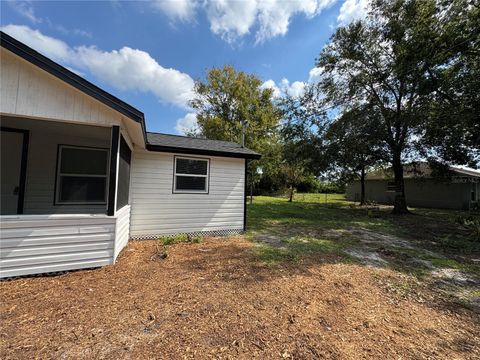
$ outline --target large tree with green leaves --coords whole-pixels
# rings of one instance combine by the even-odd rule
[[[442,24],[442,31],[434,32],[435,42],[438,46],[435,52],[430,55],[435,57],[429,60],[426,67],[433,91],[433,101],[429,103],[426,120],[429,120],[416,132],[421,135],[419,144],[422,155],[435,161],[465,164],[475,167],[479,166],[480,156],[480,3],[473,1],[446,1],[442,12],[438,15]]]
[[[384,136],[382,140],[387,146],[395,180],[396,190],[394,213],[407,213],[403,175],[403,165],[409,154],[414,151],[427,153],[432,151],[441,156],[434,145],[439,143],[439,134],[448,129],[448,124],[442,127],[433,127],[432,106],[440,96],[446,98],[457,90],[442,91],[442,87],[448,87],[441,75],[449,71],[460,55],[478,52],[478,6],[464,1],[452,1],[418,0],[376,0],[371,2],[371,11],[366,19],[337,29],[330,42],[322,51],[316,62],[316,66],[323,70],[317,91],[323,95],[324,106],[347,110],[357,103],[371,104],[379,113]],[[464,138],[450,131],[452,141],[457,143],[464,160],[472,159],[473,153],[470,148],[460,145]],[[468,25],[460,25],[462,31],[452,34],[453,30],[462,17],[473,18]],[[457,80],[463,71],[454,71],[449,86],[460,86]],[[471,82],[479,81],[472,77],[469,69],[463,67],[464,78]],[[459,124],[473,134],[472,121]],[[463,103],[465,94],[460,96]],[[452,25],[452,19],[458,22]],[[462,158],[456,154],[455,159]]]
[[[387,151],[383,141],[384,137],[380,116],[371,106],[363,106],[359,105],[342,114],[330,124],[325,133],[325,148],[324,155],[330,165],[328,170],[332,173],[337,174],[338,179],[344,183],[359,179],[361,191],[360,200],[361,205],[365,205],[365,181],[367,170],[381,163],[387,159]]]
[[[243,144],[247,147],[262,154],[262,160],[249,163],[249,180],[252,184],[258,180],[255,176],[257,167],[262,167],[264,177],[275,177],[279,170],[278,166],[281,159],[278,132],[278,126],[280,118],[280,113],[273,101],[273,90],[261,88],[262,81],[254,75],[235,70],[232,66],[228,65],[221,68],[213,68],[209,70],[204,80],[195,81],[195,96],[190,104],[197,114],[198,131],[197,135],[216,140],[232,141]]]

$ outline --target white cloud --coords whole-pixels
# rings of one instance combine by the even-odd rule
[[[259,29],[256,34],[256,41],[261,43],[271,38],[285,35],[288,31],[290,19],[297,14],[302,14],[309,18],[311,18],[317,15],[325,8],[332,4],[336,0],[301,0],[297,1],[267,0],[265,1],[257,1]]]
[[[192,98],[194,82],[190,76],[175,69],[163,67],[145,51],[124,47],[119,50],[105,51],[92,46],[83,46],[71,48],[63,41],[44,35],[37,30],[33,30],[26,26],[8,25],[0,28],[5,32],[31,47],[56,61],[60,61],[65,65],[88,71],[99,79],[115,88],[126,91],[133,90],[153,93],[160,101],[174,104],[183,107],[188,107],[188,101]]]
[[[178,134],[184,135],[189,133],[194,132],[197,130],[197,118],[195,113],[188,113],[183,117],[178,119],[176,123],[175,129]]]
[[[228,42],[233,42],[238,38],[248,34],[256,19],[258,12],[256,0],[236,1],[220,0],[218,1],[209,1],[204,4],[206,8],[207,17],[210,23],[210,28],[212,32],[220,36]]]
[[[35,24],[40,23],[43,21],[41,18],[36,16],[33,6],[31,1],[9,1],[9,4],[16,12],[30,20],[31,22]]]
[[[193,96],[193,91],[194,81],[190,76],[175,69],[165,68],[156,62],[147,52],[126,47],[108,52],[100,50],[95,47],[78,47],[76,50],[76,58],[74,61],[79,67],[88,69],[93,75],[112,86],[118,89],[125,90],[134,90],[153,93],[162,101],[174,104],[180,106],[187,106],[188,102]]]
[[[33,30],[27,26],[19,25],[7,25],[1,27],[1,30],[29,46],[40,52],[46,56],[56,61],[67,62],[74,57],[74,55],[70,47],[63,41],[44,35],[37,30]]]
[[[189,0],[156,0],[152,2],[152,6],[160,10],[166,14],[170,19],[174,20],[187,21],[191,21],[195,15],[197,5],[197,1]]]
[[[272,89],[273,91],[273,96],[275,97],[279,97],[281,96],[281,92],[274,80],[270,79],[266,81],[260,86],[260,89]]]
[[[289,95],[294,97],[298,97],[303,95],[305,89],[306,83],[301,81],[294,81],[292,84],[288,79],[284,78],[280,81],[280,85],[277,85],[274,80],[270,79],[264,82],[260,87],[260,89],[264,89],[268,88],[273,90],[273,96],[277,98],[282,96]]]
[[[346,25],[352,21],[362,19],[366,17],[368,13],[369,7],[369,0],[345,0],[340,9],[340,12],[337,18],[338,23],[341,25]]]
[[[308,18],[316,16],[324,9],[337,0],[242,0],[217,0],[191,1],[185,0],[177,1],[171,0],[165,1],[159,0],[154,3],[155,7],[162,11],[173,20],[191,20],[199,9],[204,11],[210,24],[211,31],[226,41],[231,43],[255,30],[256,43],[261,43],[272,38],[286,34],[292,17],[298,14],[302,14]]]
[[[73,31],[72,31],[74,35],[83,36],[83,37],[92,38],[92,33],[89,31],[84,30],[75,28],[77,29],[73,29]]]
[[[323,68],[317,67],[313,67],[309,72],[309,77],[308,82],[310,83],[314,83],[319,81],[323,71]]]
[[[299,96],[303,95],[305,88],[306,83],[299,81],[294,81],[294,82],[290,84],[289,80],[285,78],[281,81],[282,86],[281,87],[283,92],[288,95],[295,97],[299,97]]]

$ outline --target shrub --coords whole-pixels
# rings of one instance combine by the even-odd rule
[[[178,234],[177,235],[167,236],[163,236],[158,239],[159,242],[163,245],[167,246],[172,244],[185,242],[186,243],[198,243],[202,242],[204,236],[200,235]]]

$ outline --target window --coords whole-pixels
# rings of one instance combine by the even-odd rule
[[[387,182],[387,192],[395,192],[396,190],[396,186],[395,182]]]
[[[108,166],[108,149],[80,147],[74,146],[60,145],[57,167],[56,204],[106,204],[106,198],[107,176]]]
[[[209,183],[208,185],[209,167],[209,159],[175,157],[174,168],[174,193],[208,193]]]

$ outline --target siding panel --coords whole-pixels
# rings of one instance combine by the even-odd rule
[[[200,156],[210,160],[209,194],[172,194],[174,153],[167,153],[135,151],[133,155],[131,178],[131,202],[132,206],[131,215],[130,236],[139,238],[187,232],[220,231],[227,230],[243,230],[244,198],[244,179],[245,159]]]
[[[130,237],[130,205],[126,205],[116,213],[116,233],[115,242],[114,261],[121,251],[127,244]]]
[[[40,215],[26,215],[22,216],[0,216],[0,277],[7,277],[48,272],[69,270],[92,267],[101,266],[113,263],[114,245],[116,226],[116,218],[104,216],[93,217],[86,215],[52,215],[48,216]]]

